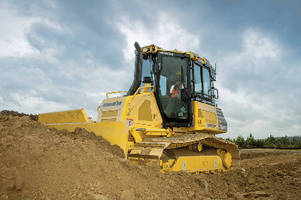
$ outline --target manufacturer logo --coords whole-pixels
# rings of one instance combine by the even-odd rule
[[[168,52],[161,52],[161,54],[173,56],[175,54]]]
[[[118,106],[122,104],[122,102],[121,101],[117,101],[115,102],[107,103],[103,104],[103,107],[105,107]]]

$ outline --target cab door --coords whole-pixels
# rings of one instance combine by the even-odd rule
[[[191,101],[190,98],[190,89],[191,91],[190,83],[189,58],[186,56],[179,56],[174,53],[169,53],[168,55],[161,53],[163,54],[159,54],[158,60],[158,64],[156,76],[156,95],[160,110],[163,120],[164,126],[174,126],[178,127],[185,126],[189,126],[191,120],[190,113],[191,113],[190,108]]]

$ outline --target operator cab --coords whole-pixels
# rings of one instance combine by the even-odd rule
[[[215,76],[215,71],[208,61],[204,59],[205,62],[201,62],[197,60],[193,60],[190,54],[176,51],[167,51],[160,49],[156,49],[156,51],[148,51],[147,47],[143,47],[142,51],[140,47],[135,44],[136,48],[136,64],[134,81],[127,95],[132,95],[139,87],[144,86],[145,82],[151,83],[154,88],[154,92],[163,121],[163,127],[188,127],[192,125],[193,119],[192,102],[197,101],[215,106],[215,100],[218,95],[217,90],[214,86]],[[156,46],[152,45],[148,48],[157,48]]]

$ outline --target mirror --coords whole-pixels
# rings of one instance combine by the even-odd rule
[[[219,97],[219,93],[217,88],[213,87],[211,87],[210,92],[212,93],[212,97],[216,99],[220,98]]]

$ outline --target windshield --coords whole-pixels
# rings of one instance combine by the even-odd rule
[[[202,89],[201,73],[201,67],[197,65],[195,65],[194,72],[194,76],[195,88],[195,92],[197,93],[201,93]]]
[[[152,66],[153,68],[153,62],[150,56],[148,59],[142,59],[142,76],[141,80],[143,81],[145,77],[150,77],[153,79],[151,80],[155,80],[153,78]],[[142,82],[141,85],[142,86],[146,85]]]
[[[212,96],[212,92],[211,87],[213,87],[213,81],[211,81],[209,68],[208,68],[197,63],[194,63],[194,89],[195,93],[203,96],[204,97],[211,98]]]
[[[171,56],[162,56],[162,60],[160,68],[159,84],[159,97],[165,118],[173,119],[188,119],[188,110],[189,102],[185,98],[185,92],[187,88],[187,71],[188,59],[179,57]],[[174,120],[172,121],[178,121]]]
[[[210,84],[209,69],[204,67],[203,68],[203,74],[202,72],[203,76],[203,93],[208,96],[209,96],[210,88]]]

